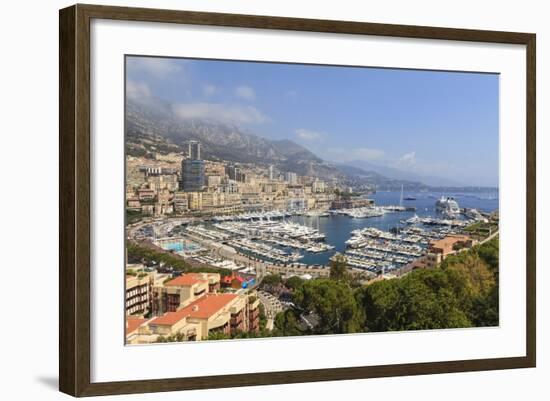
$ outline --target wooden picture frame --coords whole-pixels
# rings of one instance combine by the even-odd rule
[[[352,379],[534,367],[536,363],[536,279],[535,264],[536,238],[535,91],[535,55],[536,39],[535,34],[337,21],[149,9],[86,5],[79,4],[60,10],[59,23],[60,30],[59,111],[60,134],[59,197],[59,222],[60,226],[59,247],[60,262],[59,301],[59,391],[75,396],[85,396],[245,386]],[[90,22],[94,18],[116,20],[191,24],[198,25],[367,35],[526,45],[527,94],[527,118],[525,122],[527,135],[527,196],[526,323],[526,356],[520,357],[469,360],[291,371],[182,378],[92,383],[90,379],[91,350],[90,316],[90,198]]]

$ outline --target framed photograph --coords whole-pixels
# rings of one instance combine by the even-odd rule
[[[534,367],[536,362],[535,267],[535,34],[86,5],[75,5],[60,11],[60,391],[76,396],[134,393]]]

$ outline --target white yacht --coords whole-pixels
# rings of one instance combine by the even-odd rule
[[[468,218],[477,221],[486,222],[484,223],[488,222],[488,219],[483,216],[477,209],[471,208],[473,209],[466,209],[464,215]]]
[[[437,200],[435,204],[436,210],[441,213],[450,217],[454,217],[460,215],[460,210],[459,206],[457,202],[454,198],[450,197],[446,197],[442,196],[439,200]]]
[[[414,216],[406,220],[406,224],[416,224],[421,222],[421,220],[417,214],[414,215]]]

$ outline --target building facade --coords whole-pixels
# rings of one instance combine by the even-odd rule
[[[152,294],[153,278],[151,274],[142,272],[129,274],[127,270],[126,280],[125,299],[125,307],[127,315],[143,315],[149,313],[151,308]]]
[[[259,301],[256,297],[243,293],[218,293],[220,286],[220,275],[216,273],[188,273],[154,286],[153,295],[153,312],[156,317],[147,320],[143,319],[138,320],[132,319],[127,320],[127,343],[135,344],[156,342],[162,337],[177,336],[178,341],[194,341],[207,339],[212,333],[220,333],[226,335],[233,335],[239,332],[259,332]]]
[[[205,188],[205,164],[203,160],[192,160],[188,159],[182,161],[182,172],[181,189],[186,192],[201,191]]]

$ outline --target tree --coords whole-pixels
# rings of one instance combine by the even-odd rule
[[[347,265],[347,260],[345,256],[341,254],[337,254],[330,262],[330,278],[334,280],[344,280],[348,278]]]
[[[279,284],[282,282],[282,278],[281,275],[277,274],[267,274],[262,280],[262,284],[274,286]]]
[[[288,288],[292,290],[295,290],[303,285],[304,281],[304,280],[297,276],[292,276],[286,280],[285,285]]]
[[[160,336],[157,338],[157,342],[162,343],[177,342],[181,342],[186,341],[186,338],[184,334],[180,332],[166,336]]]
[[[491,240],[479,246],[475,247],[481,259],[482,259],[487,263],[489,267],[494,273],[498,274],[499,266],[499,239],[500,238],[496,237]]]
[[[263,304],[264,303],[260,303],[258,307],[259,309],[259,325],[260,331],[262,331],[266,329],[267,321],[267,317],[265,312],[265,308]]]
[[[385,280],[374,283],[359,291],[357,297],[366,315],[365,326],[366,331],[384,331],[433,329],[457,327],[470,327],[472,324],[468,317],[468,311],[470,307],[470,301],[468,297],[467,284],[461,274],[455,271],[439,269],[435,270],[422,270],[414,271],[400,279]]]
[[[318,334],[335,333],[351,333],[360,331],[362,320],[362,316],[355,299],[353,292],[350,287],[346,282],[326,279],[318,279],[306,282],[294,292],[293,300],[302,310],[314,312],[319,318],[319,324],[312,329]]]
[[[489,266],[480,258],[476,251],[472,252],[464,252],[448,258],[443,262],[441,267],[444,269],[448,269],[457,271],[461,273],[465,279],[473,296],[483,296],[487,295],[491,288],[495,286],[495,276],[490,270]]]
[[[482,327],[499,326],[499,288],[495,285],[486,296],[476,298],[473,303],[472,308],[471,319],[476,327]]]
[[[499,324],[499,300],[498,296],[499,292],[498,278],[499,274],[499,239],[496,237],[491,240],[481,245],[475,246],[472,250],[448,257],[444,261],[441,265],[442,269],[450,270],[460,273],[467,283],[470,299],[470,304],[467,312],[470,319],[474,325],[478,327],[495,326]]]
[[[275,316],[274,323],[273,336],[300,336],[305,334],[309,334],[308,330],[301,329],[300,323],[299,311],[293,309],[289,309],[282,312],[280,312]]]
[[[220,331],[213,331],[215,332],[210,331],[208,336],[207,339],[208,340],[222,340],[229,339],[232,337],[228,334],[226,334]]]

